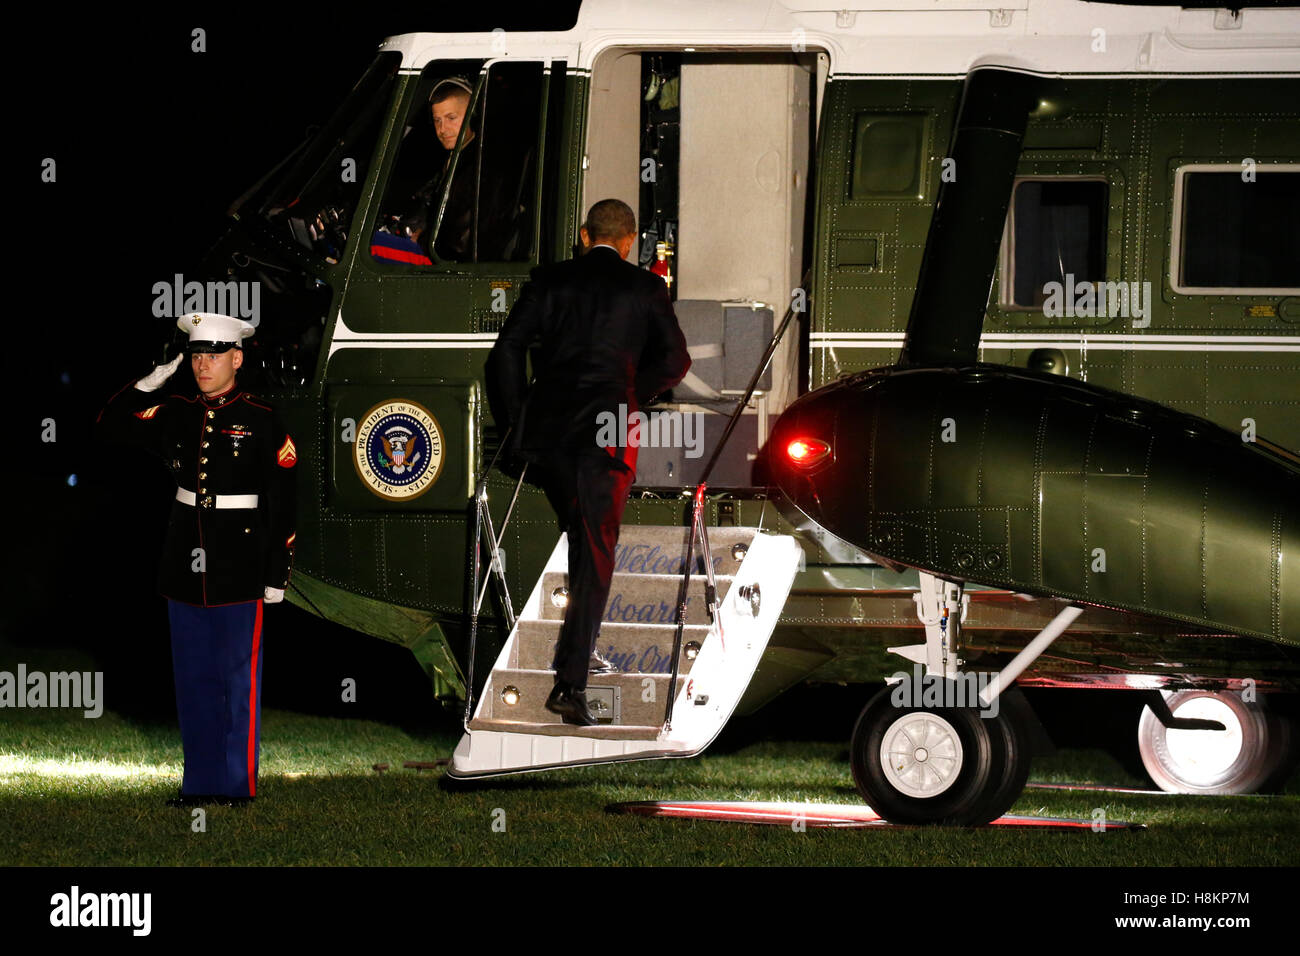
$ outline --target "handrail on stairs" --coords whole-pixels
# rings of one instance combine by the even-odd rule
[[[503,519],[499,535],[495,532],[488,502],[486,478],[496,463],[510,436],[508,430],[491,462],[476,478],[474,496],[474,533],[470,548],[470,560],[472,571],[469,648],[466,687],[466,704],[463,722],[466,731],[473,714],[476,649],[479,612],[489,584],[495,581],[504,612],[507,634],[513,630],[516,621],[501,560],[500,545],[517,501],[527,470],[526,462],[516,482],[510,504]],[[482,573],[481,546],[484,533],[488,540],[491,555],[488,567],[489,577],[480,584]]]
[[[694,494],[682,578],[679,585],[671,672],[663,728],[670,731],[679,671],[681,645],[685,622],[687,595],[697,533],[699,533],[706,578],[705,596],[712,622],[718,626],[720,642],[723,638],[718,612],[717,590],[703,509],[708,479],[766,369],[794,315],[807,307],[807,288],[811,274],[811,266],[804,274],[798,288],[792,292],[791,302],[763,354],[742,397],[737,403],[719,440],[702,473]]]

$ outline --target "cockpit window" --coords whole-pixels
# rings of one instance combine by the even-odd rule
[[[376,261],[414,266],[455,263],[529,261],[533,255],[539,131],[542,111],[543,67],[539,62],[494,63],[483,74],[483,61],[438,61],[424,70],[406,120],[404,134],[371,240],[371,255]]]
[[[256,296],[257,332],[245,357],[241,380],[248,387],[276,390],[304,388],[313,378],[333,293],[327,266],[341,257],[392,94],[400,53],[382,52],[329,122],[231,205],[230,213],[237,220],[204,259],[204,273],[247,289]]]
[[[398,52],[388,51],[380,54],[327,124],[235,204],[235,210],[251,210],[327,261],[338,261],[347,242],[351,221],[367,174],[401,58]]]

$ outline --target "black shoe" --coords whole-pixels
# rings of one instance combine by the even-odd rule
[[[178,793],[177,795],[167,800],[165,804],[169,807],[180,808],[200,807],[205,806],[217,799],[214,796],[205,794],[192,794]]]
[[[545,703],[546,710],[561,715],[564,723],[583,726],[593,726],[599,723],[589,710],[584,691],[574,690],[563,684],[557,683]]]
[[[598,651],[593,651],[589,660],[589,673],[594,674],[606,674],[618,672],[618,667],[612,662],[601,656]]]
[[[237,806],[245,806],[252,803],[255,798],[250,796],[234,796],[215,794],[186,794],[182,793],[167,800],[166,805],[170,807],[187,808],[217,805],[230,807]]]

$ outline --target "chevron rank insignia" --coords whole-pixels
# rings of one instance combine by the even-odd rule
[[[285,442],[277,453],[277,462],[281,467],[290,468],[294,466],[297,462],[296,449],[291,437],[286,436]]]

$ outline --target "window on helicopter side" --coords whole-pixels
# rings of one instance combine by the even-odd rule
[[[1267,295],[1300,293],[1300,164],[1259,164],[1251,168],[1236,164],[1200,164],[1181,167],[1176,172],[1171,251],[1171,286],[1176,293],[1190,294]]]
[[[1053,294],[1106,281],[1107,221],[1110,187],[1105,179],[1069,177],[1053,178],[1034,177],[1018,179],[1013,190],[1003,254],[1002,305],[1007,308],[1040,310],[1051,305]]]

